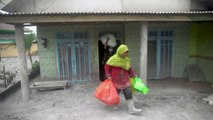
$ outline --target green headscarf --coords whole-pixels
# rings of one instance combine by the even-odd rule
[[[122,54],[127,51],[128,51],[128,47],[125,45],[123,44],[119,46],[116,52],[116,54],[114,54],[111,58],[110,56],[109,60],[105,63],[111,66],[120,67],[126,70],[129,70],[130,66],[130,58],[128,56],[124,58],[121,57],[121,53]]]

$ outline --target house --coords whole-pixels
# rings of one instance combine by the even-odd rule
[[[33,0],[21,0],[17,1],[12,1],[2,9],[10,14],[0,14],[0,22],[14,24],[19,32],[21,32],[20,28],[26,24],[37,25],[38,43],[41,78],[43,80],[68,80],[71,82],[87,82],[91,80],[98,80],[103,79],[103,67],[100,56],[103,56],[103,46],[100,42],[101,36],[107,33],[113,34],[116,38],[117,44],[126,43],[129,47],[132,66],[145,83],[149,79],[158,79],[170,77],[179,78],[185,78],[185,68],[190,64],[196,64],[200,66],[205,75],[206,81],[213,83],[213,77],[212,73],[213,67],[212,55],[213,51],[212,47],[213,43],[213,15],[211,0],[164,0],[163,5],[161,0],[148,1],[146,0],[96,0],[65,0],[55,1]]]
[[[15,27],[13,25],[2,23],[0,23],[0,55],[2,58],[13,57],[17,57],[18,55],[17,48],[16,48],[15,31]],[[37,44],[32,44],[31,50],[31,54],[36,54],[38,50],[37,48]],[[29,32],[33,32],[32,31],[26,28],[24,28],[25,33]]]
[[[16,55],[17,57],[17,53],[15,45],[15,29],[13,25],[5,24],[4,23],[0,23],[0,56],[3,57],[12,57]]]

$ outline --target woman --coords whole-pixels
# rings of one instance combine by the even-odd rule
[[[118,94],[122,91],[124,95],[127,102],[127,104],[129,111],[130,114],[133,114],[141,112],[141,109],[136,109],[133,102],[132,92],[130,84],[129,77],[136,77],[136,75],[130,64],[130,59],[128,55],[128,51],[129,51],[127,46],[123,44],[119,46],[115,54],[111,57],[109,59],[106,63],[105,66],[105,73],[107,78],[111,80],[114,84],[117,90]],[[119,108],[115,106],[114,108],[117,109]]]

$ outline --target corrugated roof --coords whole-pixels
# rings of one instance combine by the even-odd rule
[[[213,14],[213,11],[190,11],[186,12],[182,11],[172,12],[157,12],[141,11],[132,12],[126,11],[122,11],[124,12],[21,12],[5,13],[1,13],[0,16],[6,16],[23,15],[80,15],[78,14],[83,15],[108,15],[106,14],[113,15],[113,14],[117,15],[121,14],[122,15],[124,14],[129,15],[133,14],[133,15],[137,14],[150,15],[148,14],[154,15],[158,14],[161,15],[165,15],[169,14],[168,15],[172,14],[179,15],[188,15],[193,14],[191,15],[198,14]]]
[[[134,22],[143,21],[213,21],[213,11],[193,11],[185,12],[181,11],[177,12],[144,12],[146,11],[130,12],[125,11],[121,12],[18,12],[6,13],[0,14],[0,22],[3,23],[17,24],[18,23],[29,23],[34,24],[45,23],[49,23],[80,22],[109,22],[109,21],[113,22],[124,21],[122,22],[136,21]]]

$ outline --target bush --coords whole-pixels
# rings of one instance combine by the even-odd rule
[[[4,83],[2,84],[1,85],[1,86],[5,86],[6,87],[10,84],[11,84],[13,80],[16,76],[16,73],[14,73],[7,71],[1,70],[0,73],[0,80],[4,81],[0,83]]]
[[[32,66],[32,70],[36,70],[40,68],[39,62],[37,60],[33,62]]]

